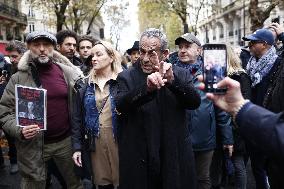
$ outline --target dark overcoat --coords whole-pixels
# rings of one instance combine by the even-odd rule
[[[194,160],[189,132],[186,123],[185,109],[196,109],[200,104],[200,96],[194,88],[192,83],[190,74],[185,69],[177,67],[173,67],[174,75],[174,81],[173,83],[153,92],[147,92],[147,86],[146,84],[147,74],[143,73],[139,64],[131,68],[120,73],[117,79],[118,85],[118,92],[116,100],[117,107],[117,111],[121,113],[122,123],[118,130],[119,159],[120,167],[120,189],[187,189],[196,188],[196,180]]]

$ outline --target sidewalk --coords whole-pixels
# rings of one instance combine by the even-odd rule
[[[13,174],[11,175],[9,172],[9,161],[5,152],[5,165],[6,165],[5,169],[0,169],[0,189],[20,189],[20,185],[21,177],[19,173]],[[49,189],[59,189],[61,188],[57,180],[52,175],[52,186],[49,187]],[[3,151],[7,152],[7,149],[3,149]]]
[[[0,169],[0,189],[20,189],[20,185],[21,177],[19,173],[13,174],[11,175],[9,172],[10,165],[7,153],[8,153],[8,149],[7,146],[2,144],[3,145],[2,150],[3,150],[3,154],[5,161],[5,166],[7,166],[3,169]],[[49,187],[49,189],[59,189],[61,188],[57,180],[52,175],[52,186]]]
[[[5,169],[0,169],[0,189],[19,189],[20,187],[20,181],[21,177],[20,177],[19,173],[11,175],[9,172],[9,162],[7,158],[5,158],[5,165],[6,165]]]

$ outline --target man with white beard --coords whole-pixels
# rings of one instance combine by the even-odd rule
[[[21,189],[40,189],[45,187],[46,177],[46,162],[52,158],[55,162],[60,171],[63,176],[68,188],[76,189],[81,187],[79,179],[75,175],[73,169],[71,142],[70,133],[71,135],[70,121],[70,117],[73,104],[72,93],[75,81],[82,76],[82,72],[65,57],[54,50],[57,41],[54,35],[44,31],[39,31],[28,34],[26,40],[29,51],[24,54],[18,65],[18,72],[13,75],[9,81],[0,102],[0,124],[5,131],[11,136],[16,138],[16,144],[18,151],[18,163],[22,178],[21,185]],[[47,90],[47,130],[42,132],[36,124],[23,127],[16,126],[15,105],[15,85],[17,84],[32,87],[43,88]]]

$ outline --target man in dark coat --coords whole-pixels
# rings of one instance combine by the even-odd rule
[[[200,97],[196,90],[194,89],[190,75],[185,69],[174,66],[160,60],[165,60],[169,52],[167,48],[167,40],[165,35],[158,29],[151,28],[142,33],[140,40],[140,58],[137,63],[138,65],[122,72],[117,78],[118,84],[118,92],[116,100],[117,104],[117,111],[121,113],[122,123],[118,130],[119,160],[120,158],[120,189],[177,189],[196,188],[196,177],[195,173],[194,160],[189,132],[186,123],[185,109],[196,109],[200,104]]]

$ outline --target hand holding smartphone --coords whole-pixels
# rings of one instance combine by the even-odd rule
[[[204,62],[203,66],[203,70],[205,85],[205,91],[208,92],[218,94],[222,94],[226,93],[227,88],[217,88],[217,83],[223,79],[227,76],[227,54],[226,45],[224,44],[205,44],[203,47],[203,58]]]

